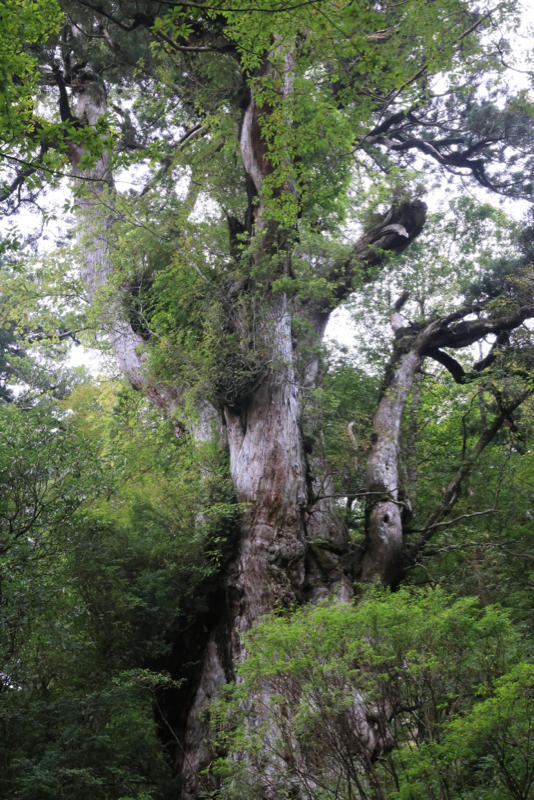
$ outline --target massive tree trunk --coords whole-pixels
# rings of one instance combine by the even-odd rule
[[[242,636],[261,615],[278,607],[290,606],[303,600],[306,549],[305,516],[307,500],[306,467],[300,434],[299,399],[294,375],[290,317],[286,297],[270,297],[268,318],[264,318],[264,328],[270,332],[272,365],[243,409],[224,408],[230,468],[237,499],[243,506],[238,553],[225,580],[227,601],[224,638],[216,630],[211,635],[200,678],[199,690],[191,708],[185,733],[185,749],[182,773],[184,798],[197,798],[203,782],[200,772],[210,756],[202,742],[209,730],[200,722],[205,701],[217,691],[219,684],[232,678],[233,666],[244,658]],[[210,787],[210,778],[205,778],[205,789]]]
[[[256,387],[233,405],[221,403],[215,411],[213,397],[202,400],[198,420],[190,425],[194,437],[204,439],[216,430],[227,447],[236,500],[244,506],[235,557],[222,580],[225,600],[212,614],[196,681],[191,682],[183,698],[190,710],[181,716],[184,728],[175,732],[180,744],[175,757],[181,768],[183,800],[193,800],[214,787],[209,775],[202,774],[211,757],[205,742],[208,729],[204,714],[208,702],[224,682],[233,679],[234,667],[245,657],[243,635],[264,613],[336,592],[341,599],[350,598],[352,574],[344,562],[347,541],[332,498],[317,496],[317,476],[312,475],[312,467],[322,462],[320,452],[306,452],[302,435],[301,392],[313,390],[319,375],[316,356],[306,367],[306,380],[297,380],[299,343],[292,328],[295,314],[312,321],[312,352],[320,343],[329,312],[296,302],[281,291],[261,290],[261,319],[255,325],[266,363]],[[146,368],[145,343],[133,329],[121,301],[121,286],[114,285],[107,236],[112,221],[113,187],[108,154],[104,151],[88,169],[83,166],[84,147],[71,145],[70,161],[80,184],[80,242],[86,256],[82,272],[88,298],[95,306],[124,376],[171,417],[175,417],[182,398],[182,387],[161,384]],[[258,244],[254,250],[255,267],[276,261],[286,273],[291,269],[291,232],[273,220],[262,202],[262,182],[271,169],[258,121],[253,92],[241,133],[242,162],[258,193],[253,234]],[[425,206],[417,202],[405,203],[390,212],[357,242],[344,262],[332,265],[339,300],[350,292],[355,271],[364,276],[369,266],[379,264],[386,251],[403,250],[420,231],[424,222]],[[95,126],[106,110],[105,88],[93,73],[86,72],[78,76],[73,114],[82,125]],[[290,54],[285,53],[280,76],[269,61],[264,67],[278,83],[281,103],[291,91]],[[294,192],[289,181],[279,188],[279,192]],[[379,559],[379,553],[373,552],[368,559]],[[184,427],[182,422],[176,425],[179,434]],[[216,416],[223,424],[211,424]],[[329,477],[321,477],[324,487]]]
[[[264,613],[333,594],[345,600],[351,596],[353,575],[346,561],[347,541],[333,498],[330,477],[324,471],[320,435],[311,443],[303,437],[303,398],[320,380],[317,351],[331,310],[360,283],[373,277],[386,254],[403,251],[424,227],[426,208],[422,202],[404,200],[393,204],[335,264],[310,274],[329,286],[320,300],[299,299],[278,288],[294,278],[300,213],[305,217],[306,191],[341,166],[348,176],[348,155],[354,147],[368,154],[418,149],[446,167],[468,169],[486,187],[483,159],[471,157],[489,143],[463,136],[439,138],[431,122],[416,118],[413,111],[428,102],[429,47],[436,49],[427,22],[407,47],[402,11],[378,8],[359,16],[352,7],[337,21],[315,8],[294,27],[289,23],[292,11],[275,6],[262,10],[281,15],[278,30],[268,23],[256,42],[243,35],[249,17],[237,24],[235,9],[223,6],[218,10],[188,4],[64,2],[68,32],[48,54],[60,96],[61,134],[71,139],[68,153],[79,195],[82,276],[86,292],[126,379],[174,421],[177,434],[204,441],[215,435],[226,449],[235,498],[243,509],[233,551],[202,624],[196,653],[183,653],[181,665],[198,657],[198,668],[181,695],[176,760],[181,774],[183,800],[207,797],[215,785],[206,771],[211,755],[205,741],[209,729],[204,713],[211,699],[245,656],[244,635]],[[110,154],[104,149],[91,161],[90,155],[108,106],[102,78],[85,65],[104,63],[100,47],[106,41],[113,55],[107,75],[118,74],[119,62],[147,66],[142,91],[157,84],[156,74],[168,72],[163,60],[154,65],[148,50],[135,52],[137,35],[145,25],[173,55],[169,85],[147,115],[156,115],[178,85],[184,96],[172,98],[180,113],[166,117],[162,137],[189,119],[198,133],[204,114],[209,137],[217,139],[217,102],[233,113],[242,110],[239,138],[241,165],[247,181],[234,180],[229,192],[232,210],[240,191],[248,204],[242,229],[249,236],[247,249],[242,238],[216,261],[227,282],[237,284],[227,295],[228,326],[245,349],[253,339],[265,363],[254,385],[231,400],[207,388],[189,420],[184,409],[184,387],[149,370],[148,345],[132,324],[124,300],[129,288],[114,276],[109,241],[113,226],[114,189]],[[402,413],[422,359],[449,345],[447,322],[442,320],[400,335],[374,422],[374,439],[367,472],[369,498],[367,537],[360,580],[396,585],[402,573],[402,511],[398,459]],[[331,115],[324,130],[328,137],[346,109],[348,128],[327,157],[312,141],[323,129],[310,109],[314,106]],[[452,17],[441,50],[455,49],[488,15],[473,22],[462,7]],[[303,230],[329,230],[320,220],[330,215],[343,188],[342,179],[303,223]],[[358,698],[356,717],[370,760],[384,747],[366,724],[365,700]],[[221,169],[214,182],[235,178],[234,154],[224,141]],[[454,331],[453,347],[473,341],[470,323],[460,323]],[[158,158],[152,118],[144,143],[146,159]],[[210,52],[217,57],[231,51],[234,62],[204,62]],[[173,154],[160,148],[162,172],[173,163]],[[324,37],[328,41],[314,64],[314,46]],[[428,123],[432,142],[423,141],[412,129],[423,132]],[[121,36],[132,35],[131,44],[109,34],[115,25]],[[116,84],[125,87],[133,74],[126,70]],[[405,88],[410,109],[402,110],[400,99]],[[366,43],[385,51],[366,56]],[[254,332],[245,310],[254,306]],[[295,99],[309,91],[309,107]],[[215,74],[219,69],[232,74],[231,81]],[[406,73],[395,69],[408,56]],[[299,339],[305,327],[309,332],[305,345]],[[232,129],[223,122],[221,139]],[[213,193],[219,203],[225,194],[218,190]],[[183,174],[197,161],[185,162]],[[380,81],[390,70],[393,80]],[[301,135],[301,147],[290,146]],[[365,119],[372,129],[365,135]]]
[[[337,589],[345,598],[351,595],[350,581],[340,565],[340,556],[346,547],[345,537],[338,522],[336,526],[336,554],[331,554],[327,576],[310,553],[308,527],[313,498],[309,488],[312,482],[302,436],[301,391],[296,372],[296,343],[292,326],[295,308],[286,294],[268,289],[265,297],[257,298],[260,318],[255,327],[256,346],[265,354],[266,366],[257,385],[251,394],[232,406],[226,404],[223,409],[230,470],[237,501],[243,505],[238,551],[226,578],[227,604],[225,625],[230,638],[212,635],[202,670],[198,694],[190,711],[185,736],[184,764],[182,770],[184,800],[194,800],[201,790],[210,788],[210,778],[201,779],[200,772],[209,755],[199,740],[209,732],[198,723],[208,684],[212,695],[216,690],[214,675],[222,682],[233,677],[233,665],[239,664],[245,657],[243,636],[262,615],[275,609],[302,603],[318,583],[328,584],[328,590]],[[258,111],[252,90],[250,105],[245,112],[240,141],[244,167],[258,194],[254,232],[257,244],[253,251],[254,266],[261,268],[273,258],[282,263],[282,270],[290,270],[290,232],[274,223],[262,201],[262,184],[271,167],[258,123]],[[260,72],[274,77],[282,104],[291,87],[291,57],[285,53],[280,75],[268,60]],[[307,391],[315,386],[312,379]],[[293,191],[288,184],[283,191]],[[319,341],[322,329],[316,333]]]

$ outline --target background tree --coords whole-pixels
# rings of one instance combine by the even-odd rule
[[[2,478],[0,509],[1,550],[0,557],[0,723],[2,730],[0,796],[25,798],[80,797],[172,797],[177,791],[170,767],[177,732],[183,722],[183,684],[195,669],[202,642],[197,626],[213,612],[214,576],[228,557],[226,535],[239,511],[228,499],[226,471],[221,467],[212,491],[198,477],[201,462],[215,463],[216,455],[177,441],[171,426],[152,413],[140,397],[108,385],[91,386],[77,385],[61,407],[42,397],[32,405],[2,405]],[[205,508],[202,524],[198,522],[198,506]],[[172,680],[170,673],[180,673],[181,681]]]

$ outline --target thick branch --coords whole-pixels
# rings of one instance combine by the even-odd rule
[[[3,202],[7,200],[16,192],[21,189],[27,179],[35,173],[41,168],[41,164],[45,151],[43,147],[41,147],[41,151],[35,161],[26,163],[26,166],[18,172],[10,184],[4,184],[4,185],[0,194],[0,202]],[[0,158],[7,158],[19,161],[19,159],[15,159],[11,156],[7,156],[0,152]]]
[[[235,46],[227,41],[218,44],[204,45],[184,45],[178,43],[161,31],[155,31],[153,34],[155,38],[167,44],[172,50],[177,52],[198,53],[212,53],[235,52]]]
[[[497,356],[497,352],[508,340],[508,332],[505,330],[497,335],[496,339],[487,355],[474,364],[470,372],[466,372],[462,366],[454,357],[442,350],[430,347],[425,350],[425,355],[442,364],[449,372],[457,383],[463,383],[475,377],[494,362]]]
[[[427,207],[425,203],[419,200],[403,202],[391,208],[379,222],[370,227],[354,245],[349,256],[343,263],[336,265],[331,275],[331,280],[336,284],[334,295],[336,303],[344,300],[354,289],[355,283],[362,279],[366,282],[371,276],[371,269],[382,264],[392,253],[399,253],[406,249],[421,232],[425,223]]]
[[[48,332],[39,327],[37,330],[29,332],[25,336],[26,340],[30,343],[38,341],[49,341],[53,343],[67,339],[70,339],[79,346],[80,342],[77,335],[80,331],[70,330],[66,330],[58,331],[54,333]]]
[[[425,354],[445,367],[449,372],[457,383],[464,383],[467,377],[467,374],[461,364],[453,357],[447,353],[437,348],[430,347],[426,350]]]
[[[447,319],[441,321],[428,345],[429,349],[446,347],[455,348],[462,348],[468,346],[490,334],[502,335],[518,327],[527,319],[534,317],[534,303],[529,303],[508,314],[503,314],[493,317],[489,316],[468,321],[464,319],[454,326],[449,326]],[[473,312],[464,309],[462,317]],[[432,355],[427,350],[424,355]]]
[[[141,27],[149,28],[154,24],[156,17],[154,14],[150,15],[139,13],[132,16],[132,23],[126,24],[121,20],[107,11],[104,7],[102,3],[91,3],[84,0],[76,0],[79,4],[116,25],[126,32],[131,32]]]
[[[463,143],[463,138],[457,137],[451,137],[441,140],[435,141],[418,138],[412,138],[396,143],[388,142],[384,137],[376,142],[387,145],[391,151],[403,152],[412,149],[416,149],[432,158],[447,169],[469,169],[478,183],[491,190],[496,191],[496,187],[491,183],[485,172],[485,164],[482,158],[473,159],[471,155],[497,140],[485,139],[477,142],[464,150],[458,150],[447,153],[442,151],[442,147],[448,147],[452,144],[458,144]]]
[[[69,122],[73,123],[75,127],[80,127],[80,121],[72,114],[65,81],[63,73],[57,64],[58,63],[53,63],[52,68],[55,81],[59,91],[59,109],[62,122]]]

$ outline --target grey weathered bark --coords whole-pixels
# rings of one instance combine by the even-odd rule
[[[387,371],[385,383],[373,421],[372,445],[368,456],[366,474],[366,490],[368,498],[366,516],[366,541],[360,576],[363,582],[379,581],[388,586],[394,586],[400,578],[402,570],[403,533],[402,514],[404,501],[401,496],[399,462],[401,428],[403,413],[416,376],[424,360],[424,351],[436,327],[436,323],[431,323],[414,338],[409,335],[407,345],[405,328],[397,332],[393,356]]]
[[[406,515],[408,519],[416,503],[417,495],[418,465],[417,448],[419,433],[418,417],[421,399],[422,385],[422,374],[418,373],[415,377],[412,389],[409,411],[408,429],[404,451],[404,472],[402,481],[404,488],[404,498],[406,505]]]

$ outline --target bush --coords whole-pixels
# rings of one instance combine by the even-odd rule
[[[480,608],[475,598],[452,599],[439,589],[420,591],[401,590],[393,595],[374,588],[358,604],[334,603],[302,608],[287,616],[269,615],[247,636],[248,657],[240,668],[237,683],[214,708],[215,744],[234,756],[216,760],[214,770],[223,778],[222,798],[260,797],[267,783],[272,800],[296,797],[317,800],[390,797],[401,790],[406,777],[413,773],[413,762],[405,759],[440,740],[448,726],[471,709],[479,691],[491,692],[494,682],[517,658],[516,637],[506,614],[497,607]]]

